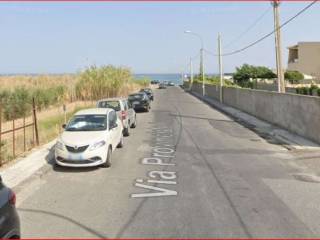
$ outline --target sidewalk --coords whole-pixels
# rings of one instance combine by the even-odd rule
[[[205,97],[200,94],[190,91],[186,91],[203,101],[228,115],[232,116],[234,118],[243,125],[256,132],[260,135],[265,138],[272,138],[276,140],[285,147],[290,150],[320,150],[320,145],[309,140],[292,133],[286,130],[261,120],[253,116],[236,109],[223,104],[213,99],[206,96]]]
[[[21,183],[26,180],[43,167],[49,164],[50,159],[51,160],[52,154],[51,150],[57,140],[54,140],[44,145],[34,149],[32,151],[29,155],[23,158],[15,160],[17,161],[10,166],[6,167],[0,171],[0,174],[4,182],[8,187],[13,188],[17,187]]]

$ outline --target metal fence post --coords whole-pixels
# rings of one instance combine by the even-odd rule
[[[25,121],[25,114],[23,117],[23,135],[24,149],[24,153],[26,150],[26,128],[25,124],[26,126]]]
[[[13,159],[15,159],[15,114],[13,114],[12,125],[12,131],[13,139],[12,143],[13,143],[12,149]],[[15,109],[14,110],[15,112]]]
[[[37,122],[36,109],[35,100],[33,97],[33,103],[32,101],[33,107],[33,115],[34,125],[34,129],[36,141],[36,145],[39,146],[39,140],[38,127]]]

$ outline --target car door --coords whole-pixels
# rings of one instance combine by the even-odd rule
[[[116,122],[117,116],[116,112],[114,111],[110,111],[108,115],[108,126],[110,142],[112,146],[113,150],[117,145],[116,146],[115,143],[117,139],[117,127],[114,127]]]

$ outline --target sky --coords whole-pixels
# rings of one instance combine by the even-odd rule
[[[273,30],[273,14],[270,2],[113,2],[91,2],[0,2],[0,74],[17,73],[72,73],[80,71],[90,65],[111,65],[128,67],[135,73],[180,73],[189,71],[189,57],[196,57],[193,61],[195,72],[199,70],[199,58],[200,40],[195,36],[183,33],[186,29],[201,35],[206,50],[213,52],[217,52],[217,36],[220,31],[222,39],[222,49],[224,53],[239,49]],[[287,47],[301,41],[320,41],[320,3],[317,3],[293,21],[282,30],[282,42],[283,64],[287,62]],[[223,58],[223,64],[224,72],[233,72],[237,66],[247,63],[275,68],[274,37],[272,36],[266,40],[242,53]],[[285,2],[280,5],[280,16],[282,23],[311,2]],[[214,73],[218,72],[218,58],[205,53],[205,72]],[[261,19],[245,35],[241,34],[259,18]]]

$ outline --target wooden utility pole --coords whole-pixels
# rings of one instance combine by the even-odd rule
[[[193,65],[192,58],[190,58],[190,77],[189,90],[193,89],[192,88],[193,82]]]
[[[277,78],[278,92],[283,93],[285,93],[285,89],[284,74],[282,66],[282,62],[281,45],[281,36],[279,18],[279,10],[280,0],[274,0],[270,3],[273,5],[274,19],[275,40],[276,59],[277,73]]]
[[[218,54],[219,60],[218,58],[219,66],[220,83],[220,90],[219,97],[221,104],[223,101],[223,73],[222,56],[222,51],[221,40],[221,36],[219,32],[218,39]]]

